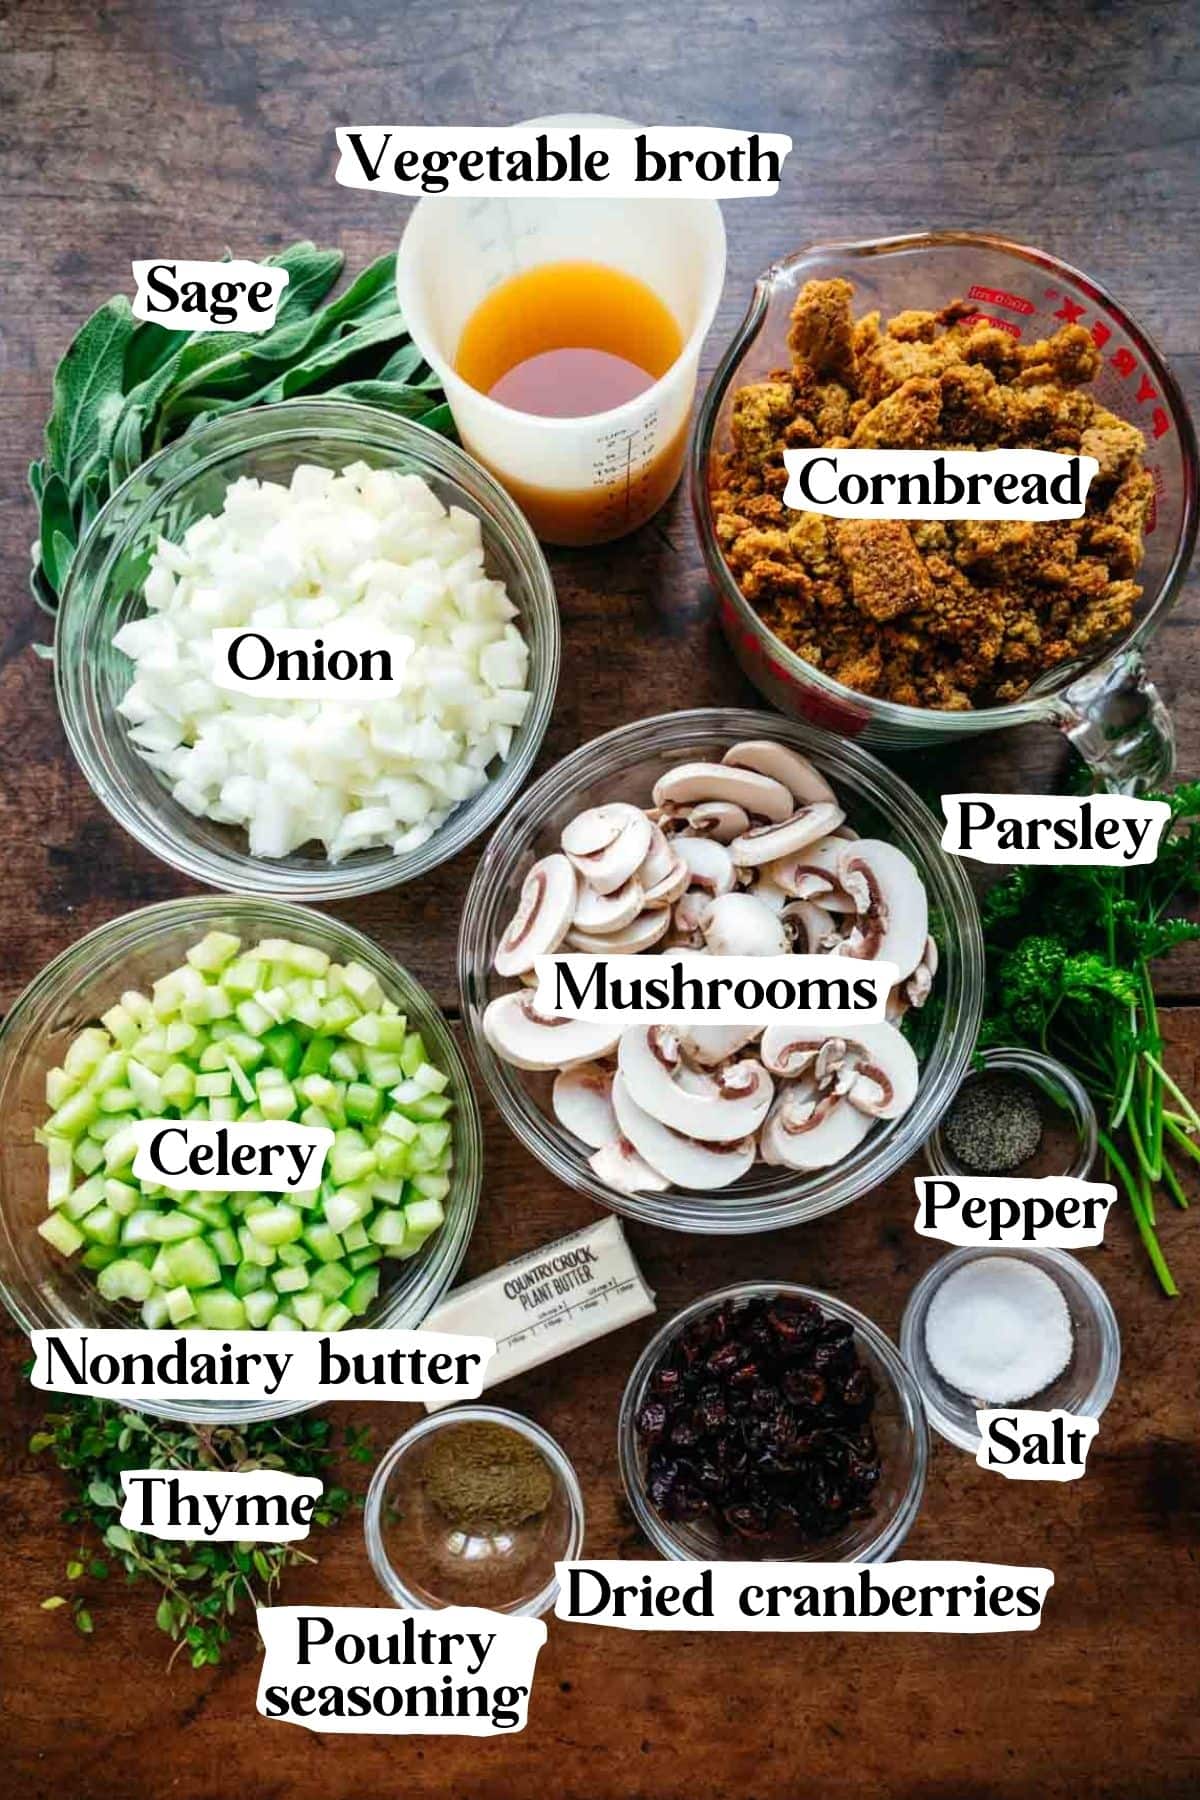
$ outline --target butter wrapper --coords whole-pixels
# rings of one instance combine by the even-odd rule
[[[555,1241],[455,1289],[423,1320],[423,1330],[494,1337],[497,1352],[488,1365],[484,1385],[487,1389],[655,1312],[655,1301],[627,1245],[621,1221],[612,1214],[600,1222]],[[432,1412],[453,1401],[430,1398],[425,1409]]]

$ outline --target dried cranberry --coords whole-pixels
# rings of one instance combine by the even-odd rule
[[[826,1390],[825,1380],[818,1374],[806,1370],[793,1368],[784,1372],[781,1385],[787,1399],[795,1404],[817,1407],[824,1401]]]
[[[722,1429],[728,1420],[728,1411],[722,1389],[714,1384],[702,1388],[697,1397],[695,1415],[703,1431],[707,1433],[715,1433]]]
[[[728,1377],[745,1361],[746,1353],[742,1345],[734,1341],[726,1341],[713,1350],[706,1360],[706,1368],[713,1375],[719,1377]]]
[[[661,1401],[650,1401],[643,1406],[637,1417],[637,1428],[643,1437],[652,1441],[659,1439],[663,1434],[667,1421],[667,1409]]]
[[[751,1503],[736,1505],[726,1508],[724,1514],[726,1522],[742,1537],[759,1538],[766,1536],[770,1528],[770,1518],[766,1508]]]

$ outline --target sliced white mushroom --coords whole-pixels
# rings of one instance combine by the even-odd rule
[[[689,867],[682,858],[678,858],[663,879],[654,886],[645,891],[644,902],[647,907],[653,909],[669,907],[685,894],[689,880]]]
[[[928,937],[921,961],[903,986],[903,1000],[915,1008],[922,1008],[931,993],[933,980],[938,968],[938,950],[934,938]]]
[[[802,808],[784,821],[756,827],[733,841],[729,848],[734,863],[741,867],[756,867],[779,860],[828,835],[844,816],[836,803],[819,802]]]
[[[685,835],[675,839],[675,850],[688,869],[688,887],[702,889],[710,895],[719,895],[731,891],[735,885],[735,868],[729,850],[721,843],[713,839]]]
[[[703,1143],[735,1143],[755,1132],[766,1116],[775,1087],[762,1064],[751,1059],[722,1069],[717,1079],[718,1096],[697,1095],[680,1085],[675,1078],[682,1062],[682,1047],[676,1032],[664,1025],[642,1025],[629,1028],[622,1035],[618,1050],[618,1069],[641,1109],[671,1129]]]
[[[577,896],[577,883],[574,868],[565,856],[555,853],[537,862],[525,878],[516,912],[495,951],[493,965],[497,973],[505,977],[521,975],[531,969],[537,957],[553,952],[562,941],[574,915]]]
[[[794,1025],[775,1023],[767,1026],[760,1039],[759,1055],[765,1067],[773,1074],[784,1079],[794,1080],[806,1072],[814,1061],[826,1040],[826,1035],[801,1023]]]
[[[700,934],[714,902],[709,894],[700,890],[695,890],[684,894],[674,907],[673,922],[675,931],[690,939]]]
[[[710,1190],[725,1187],[749,1171],[755,1157],[755,1141],[753,1137],[727,1144],[703,1144],[675,1132],[647,1113],[637,1104],[623,1076],[618,1073],[613,1086],[613,1101],[621,1131],[645,1161],[671,1184],[687,1188]]]
[[[728,801],[710,800],[693,807],[688,816],[689,830],[699,836],[711,838],[722,844],[727,844],[749,829],[751,821],[749,816],[742,807]]]
[[[856,1071],[855,1080],[846,1087],[846,1098],[853,1107],[873,1118],[893,1119],[902,1116],[915,1100],[919,1085],[919,1065],[911,1045],[896,1026],[884,1022],[857,1025],[848,1033],[847,1054]]]
[[[689,1056],[707,1069],[724,1063],[759,1036],[760,1027],[747,1023],[738,1023],[727,1025],[701,1025],[680,1023],[677,1027],[682,1045]]]
[[[755,772],[717,763],[693,762],[678,765],[659,778],[652,793],[655,805],[690,805],[704,802],[723,801],[739,806],[750,816],[775,821],[787,820],[795,809],[790,791],[784,784]]]
[[[813,1075],[818,1087],[822,1088],[836,1078],[846,1062],[848,1047],[845,1039],[838,1037],[829,1037],[821,1047],[814,1064]]]
[[[562,846],[578,873],[599,893],[609,893],[622,886],[637,873],[651,847],[652,823],[639,808],[623,802],[613,802],[589,809],[570,821],[561,834]]]
[[[579,889],[571,928],[590,934],[603,935],[621,930],[632,923],[644,909],[644,891],[638,877],[633,877],[621,887],[603,895],[586,883]]]
[[[754,881],[752,889],[755,898],[777,915],[781,915],[788,904],[790,898],[784,890],[767,879]]]
[[[897,983],[889,992],[886,1003],[885,1012],[886,1022],[896,1025],[900,1024],[910,1007],[911,1002],[908,998],[906,990],[908,983]]]
[[[789,950],[788,938],[779,917],[751,893],[736,891],[721,895],[712,901],[702,926],[707,948],[712,955],[770,956],[787,954]]]
[[[569,949],[596,955],[638,954],[650,948],[664,937],[670,927],[672,916],[669,909],[642,911],[631,923],[619,930],[594,935],[572,927],[564,940]]]
[[[796,951],[814,955],[824,953],[836,939],[834,915],[817,903],[806,900],[790,900],[782,908],[780,916]],[[756,897],[760,897],[760,889],[755,889]]]
[[[810,1170],[829,1166],[849,1155],[860,1143],[872,1124],[866,1115],[833,1094],[817,1098],[801,1083],[782,1089],[760,1134],[760,1149],[764,1160],[796,1170]]]
[[[674,873],[677,861],[677,850],[660,825],[647,814],[651,827],[649,847],[636,875],[645,890],[652,890],[668,877]]]
[[[911,860],[895,846],[882,840],[862,839],[846,847],[839,861],[839,877],[842,887],[854,899],[858,915],[855,930],[840,948],[841,953],[861,959],[890,961],[896,965],[901,980],[911,974],[923,957],[928,934],[928,908],[925,889]]]
[[[614,1140],[595,1150],[588,1160],[589,1166],[600,1180],[617,1191],[632,1194],[645,1191],[663,1191],[669,1184],[666,1179],[649,1167],[626,1138],[618,1135]]]
[[[792,855],[768,862],[762,869],[762,874],[796,898],[815,899],[830,912],[854,913],[855,902],[840,886],[839,865],[846,848],[845,842],[834,833],[825,838],[817,840]]]
[[[782,783],[791,793],[797,805],[806,805],[818,802],[837,803],[837,796],[825,778],[810,761],[786,745],[764,740],[755,740],[737,744],[727,750],[723,759],[726,764],[754,771]]]
[[[547,1017],[535,1012],[532,993],[525,988],[500,996],[489,1003],[482,1020],[485,1039],[502,1058],[513,1066],[532,1071],[556,1070],[611,1054],[620,1038],[620,1021]]]
[[[554,1113],[563,1127],[587,1145],[598,1149],[612,1142],[619,1135],[611,1098],[613,1068],[591,1060],[560,1071],[553,1085],[552,1102]]]

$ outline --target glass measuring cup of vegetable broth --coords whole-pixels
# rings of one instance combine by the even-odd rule
[[[514,496],[543,540],[560,545],[595,544],[621,537],[654,515],[672,492],[683,468],[700,350],[719,300],[725,269],[725,233],[719,206],[712,200],[612,199],[598,196],[533,199],[431,197],[416,205],[396,257],[398,298],[414,339],[443,383],[462,441]],[[606,117],[571,116],[530,121],[534,126],[623,128],[626,122]]]

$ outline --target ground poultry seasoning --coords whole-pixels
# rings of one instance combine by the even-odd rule
[[[714,459],[712,500],[718,540],[741,591],[769,629],[800,657],[847,687],[905,705],[953,711],[1017,701],[1039,674],[1085,655],[1129,629],[1141,590],[1135,581],[1154,484],[1141,463],[1144,440],[1138,429],[1102,407],[1086,390],[1100,369],[1100,352],[1082,326],[1067,325],[1051,338],[1023,346],[959,299],[939,312],[905,310],[882,327],[878,312],[852,318],[853,284],[839,279],[807,282],[797,298],[788,335],[793,365],[734,394],[730,449]],[[785,447],[1036,448],[1096,456],[1100,466],[1081,519],[1060,522],[839,520],[783,507]]]

